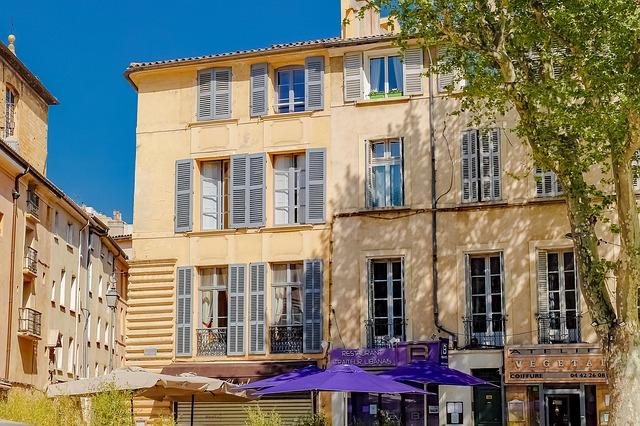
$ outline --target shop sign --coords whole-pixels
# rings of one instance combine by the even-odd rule
[[[563,345],[512,346],[505,348],[505,383],[510,384],[545,383],[607,383],[607,378],[603,356],[599,347],[595,345],[578,344],[574,345]]]
[[[330,361],[330,366],[345,364],[354,365],[363,368],[392,368],[397,366],[409,364],[414,361],[423,360],[439,363],[446,366],[448,365],[448,340],[441,340],[439,341],[417,342],[401,342],[392,348],[375,348],[369,349],[365,348],[355,349],[335,349],[331,351],[329,355]]]

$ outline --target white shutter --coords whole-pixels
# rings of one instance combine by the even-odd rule
[[[366,190],[365,199],[367,208],[374,208],[373,198],[374,190],[373,182],[372,159],[372,145],[370,141],[365,141],[365,147],[366,169],[366,181],[365,192]]]
[[[266,274],[266,263],[250,264],[250,307],[249,311],[250,333],[250,344],[249,353],[256,354],[261,354],[265,353],[265,314],[266,294],[265,290]]]
[[[548,291],[548,255],[546,251],[538,250],[537,255],[537,272],[538,294],[538,316],[544,316],[548,315],[549,306]]]
[[[193,280],[193,267],[178,267],[176,273],[177,277],[176,300],[176,333],[175,337],[176,347],[176,355],[182,356],[187,355],[191,355],[192,349],[192,302]],[[105,341],[106,337],[107,329],[105,329]]]
[[[500,147],[500,129],[485,130],[480,132],[480,166],[481,196],[483,201],[490,200],[500,200],[501,196],[501,170]]]
[[[193,178],[193,161],[189,159],[185,160],[180,160],[176,161],[175,181],[175,232],[188,232],[192,230]]]
[[[477,130],[470,130],[463,132],[461,142],[462,184],[462,198],[463,202],[478,202],[478,178],[477,141]]]
[[[361,99],[363,96],[363,80],[362,76],[363,72],[363,62],[362,55],[359,51],[358,53],[351,53],[344,55],[344,95],[345,101],[353,101]]]
[[[202,222],[201,226],[203,230],[223,229],[223,222],[222,218],[223,210],[222,206],[223,202],[222,185],[222,163],[218,161],[202,162],[201,178],[202,182]]]
[[[199,71],[197,76],[198,80],[198,91],[197,114],[197,120],[208,120],[213,119],[213,69],[208,69]]]
[[[422,75],[423,75],[423,48],[412,48],[405,50],[403,67],[404,71],[404,82],[403,95],[418,95],[423,93]]]
[[[445,92],[451,89],[451,85],[453,84],[454,80],[455,73],[452,71],[448,72],[439,72],[438,77],[438,92]],[[445,57],[447,52],[447,48],[439,45],[437,52],[438,60]]]
[[[213,75],[214,85],[213,89],[214,103],[214,119],[220,119],[229,118],[231,115],[231,85],[232,79],[231,68],[215,68]]]
[[[247,213],[248,221],[247,227],[260,227],[265,226],[266,182],[265,176],[266,170],[266,157],[264,153],[252,154],[247,156],[248,160],[248,174],[247,178],[248,186],[248,211]]]
[[[306,185],[307,189],[306,204],[306,218],[305,223],[325,223],[326,189],[326,149],[320,148],[318,149],[308,149],[305,156],[306,162]]]
[[[247,176],[248,168],[248,160],[247,155],[231,155],[230,168],[230,227],[235,228],[242,228],[247,226],[248,218],[247,218],[248,188]]]
[[[304,310],[303,314],[304,318],[303,331],[304,353],[316,353],[321,351],[322,333],[322,301],[323,279],[323,264],[322,260],[306,260],[304,264]]]
[[[246,265],[230,265],[228,283],[229,288],[228,295],[228,320],[227,343],[227,351],[228,355],[244,355],[245,351],[244,340],[245,306],[245,293]]]
[[[251,67],[251,74],[250,78],[251,86],[250,111],[252,117],[266,115],[268,112],[268,66],[265,62],[260,64],[253,64]]]
[[[322,110],[324,106],[324,57],[320,56],[305,58],[305,110],[308,111]]]

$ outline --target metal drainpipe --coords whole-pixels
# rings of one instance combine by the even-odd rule
[[[87,219],[87,224],[82,227],[79,231],[78,250],[78,264],[76,280],[76,308],[79,315],[83,315],[82,302],[80,297],[82,262],[83,257],[82,253],[83,247],[83,237],[82,239],[83,232],[90,224],[90,219]],[[74,379],[78,378],[77,370],[80,363],[78,361],[79,354],[74,347],[73,349],[73,353],[76,360],[76,369],[74,372]],[[79,345],[79,322],[75,320],[75,332],[74,341],[76,345]],[[86,336],[86,327],[83,336],[84,350],[86,347],[86,343],[84,340],[84,336]],[[85,319],[85,327],[86,325],[86,317]]]
[[[433,82],[433,77],[430,73],[428,81],[429,83],[429,127],[431,166],[431,192],[432,244],[432,273],[433,289],[432,298],[434,318],[434,323],[437,330],[445,333],[451,336],[454,348],[457,348],[458,342],[457,334],[448,330],[441,324],[439,316],[438,287],[438,268],[437,264],[438,260],[437,223],[437,204],[436,185],[437,181],[436,170],[435,145],[434,106],[435,101],[434,97]],[[426,48],[429,58],[429,67],[433,62],[430,48]]]
[[[13,287],[15,283],[14,275],[15,275],[16,240],[17,226],[17,202],[20,196],[19,180],[31,171],[30,167],[27,167],[23,172],[16,176],[14,183],[14,189],[12,193],[13,203],[13,218],[11,236],[10,270],[8,293],[8,323],[6,349],[4,379],[9,382],[10,358],[11,353],[12,333],[13,307]]]

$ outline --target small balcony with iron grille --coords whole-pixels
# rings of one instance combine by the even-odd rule
[[[556,344],[581,343],[580,328],[580,324],[582,316],[579,312],[565,315],[554,314],[538,315],[538,340],[539,344]]]
[[[40,200],[34,189],[29,189],[27,192],[26,208],[27,218],[33,221],[38,221],[39,219]]]
[[[269,329],[270,331],[270,353],[303,353],[303,325],[271,325]]]
[[[227,353],[227,327],[219,327],[217,328],[206,328],[197,330],[197,356],[225,356]]]
[[[388,334],[388,325],[386,322],[378,325],[378,330],[376,330],[374,320],[370,319],[370,320],[365,321],[365,327],[367,342],[366,341],[367,348],[373,349],[392,348],[398,343],[406,340],[404,333],[406,321],[400,319],[396,319],[396,323],[394,325],[394,330],[402,331],[402,335],[394,336]]]
[[[475,315],[471,317],[466,317],[463,319],[465,332],[465,349],[481,349],[502,348],[505,344],[506,316],[498,314],[494,314],[491,318],[481,315]]]
[[[41,313],[31,308],[19,308],[19,314],[18,333],[20,337],[22,337],[33,340],[39,340],[41,337]]]
[[[38,254],[37,250],[31,247],[27,247],[24,258],[23,271],[24,275],[34,278],[37,274]]]

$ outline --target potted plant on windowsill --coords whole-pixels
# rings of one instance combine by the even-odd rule
[[[398,89],[393,89],[389,91],[387,95],[390,98],[397,97],[401,97],[403,94],[402,90]]]
[[[382,99],[385,97],[385,93],[383,92],[373,91],[369,93],[369,99]]]

